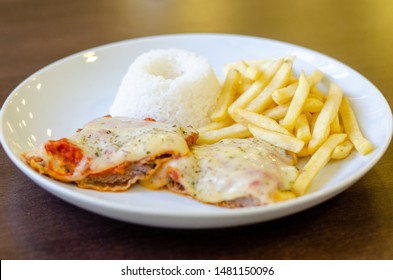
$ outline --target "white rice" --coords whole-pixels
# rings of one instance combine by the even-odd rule
[[[210,122],[209,115],[214,108],[217,101],[220,90],[220,85],[211,67],[206,59],[188,51],[176,49],[156,49],[140,55],[130,66],[128,72],[123,79],[120,87],[110,110],[111,116],[121,116],[142,119],[149,117],[158,121],[186,126],[191,124],[194,128],[198,128]]]

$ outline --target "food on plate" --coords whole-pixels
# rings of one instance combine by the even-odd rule
[[[101,117],[88,123],[71,137],[57,140],[50,140],[43,144],[39,150],[28,152],[23,155],[27,163],[34,169],[55,179],[66,182],[74,182],[81,188],[95,189],[101,191],[123,191],[129,189],[136,181],[147,177],[156,172],[162,164],[175,157],[182,156],[189,153],[189,146],[193,145],[198,134],[193,128],[176,125],[170,125],[149,120],[148,121],[116,117]]]
[[[305,142],[299,139],[294,136],[284,134],[270,130],[250,124],[248,128],[252,135],[259,139],[263,140],[271,144],[284,149],[295,153],[299,153],[303,149]]]
[[[353,146],[352,142],[348,139],[347,139],[342,143],[340,144],[335,148],[331,157],[333,159],[343,159],[347,157],[352,151],[354,146]]]
[[[225,68],[226,76],[221,87],[212,69],[205,59],[186,51],[175,49],[149,51],[137,58],[132,64],[123,80],[110,110],[115,117],[103,117],[91,121],[69,138],[47,141],[39,150],[25,153],[23,157],[32,168],[55,179],[66,182],[75,182],[79,187],[105,191],[125,191],[137,182],[151,189],[167,189],[173,192],[187,195],[201,202],[233,208],[265,205],[303,195],[307,192],[315,177],[330,160],[346,159],[354,149],[364,156],[373,150],[372,144],[364,137],[348,100],[341,89],[335,84],[324,81],[324,74],[318,69],[309,74],[302,70],[298,74],[293,68],[295,57],[257,60],[246,60],[228,64]],[[302,167],[297,167],[298,158],[304,158]]]
[[[142,185],[155,189],[165,187],[172,191],[187,195],[201,202],[234,208],[265,205],[270,204],[282,199],[291,197],[290,188],[298,174],[298,170],[294,165],[294,158],[283,150],[255,138],[237,139],[223,139],[212,145],[205,144],[192,146],[190,155],[177,158],[167,162],[163,167],[161,172],[149,179],[142,181]]]
[[[228,108],[235,98],[237,90],[238,82],[240,78],[240,73],[235,69],[230,69],[223,84],[221,92],[217,103],[213,112],[210,117],[214,121],[220,121],[226,119],[228,116]]]
[[[338,112],[341,102],[343,94],[342,90],[338,86],[334,84],[330,84],[328,95],[326,99],[325,103],[316,120],[313,129],[312,136],[309,142],[308,149],[310,154],[313,154],[326,140],[329,136],[330,131],[330,127],[334,120],[337,116]]]
[[[293,192],[297,195],[302,195],[304,194],[314,178],[317,174],[327,163],[330,159],[335,148],[342,143],[343,143],[347,136],[344,132],[340,134],[334,134],[330,135],[326,141],[321,145],[311,157],[301,171],[299,175],[296,179],[292,187]]]
[[[285,116],[281,122],[281,125],[289,131],[292,131],[304,105],[308,95],[310,86],[309,85],[306,77],[303,71],[302,71],[294,93],[289,104],[289,106]]]
[[[109,115],[141,119],[148,117],[154,118],[158,121],[173,124],[177,124],[185,126],[191,125],[195,128],[205,125],[210,122],[209,116],[212,112],[217,101],[220,91],[220,84],[214,72],[206,59],[188,51],[177,49],[157,49],[145,53],[139,56],[130,66],[122,81],[116,96],[109,110]]]
[[[252,136],[248,129],[244,125],[237,123],[232,125],[212,130],[207,131],[203,133],[201,137],[198,137],[197,142],[197,143],[201,144],[212,144],[219,141],[223,139],[232,138],[244,138]]]
[[[220,112],[220,119],[215,114],[211,115],[211,123],[199,128],[200,135],[197,144],[212,144],[230,137],[245,138],[252,136],[292,153],[296,157],[307,159],[291,189],[295,195],[299,196],[306,193],[313,180],[329,160],[343,159],[349,156],[354,148],[362,155],[370,153],[373,149],[372,143],[364,137],[348,100],[338,85],[324,81],[324,74],[317,69],[308,75],[302,70],[298,76],[292,68],[296,58],[290,57],[276,59],[262,60],[246,60],[228,64],[225,68],[226,76],[225,80],[230,86],[228,91],[222,91],[219,100],[226,100],[225,105],[227,111],[223,113],[223,105],[219,102],[214,112]],[[328,93],[324,94],[319,86],[323,81],[328,88]]]
[[[344,129],[347,133],[350,140],[358,151],[360,153],[363,155],[367,154],[373,150],[373,147],[369,140],[364,137],[359,127],[358,123],[350,105],[346,97],[344,97],[340,106],[339,110],[342,122]]]

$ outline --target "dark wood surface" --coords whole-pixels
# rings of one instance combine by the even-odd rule
[[[42,190],[19,171],[0,148],[0,259],[393,259],[393,150],[391,145],[386,154],[372,170],[345,192],[322,204],[304,212],[270,222],[235,228],[212,230],[176,230],[153,228],[120,222],[99,216],[70,205]],[[144,36],[173,33],[205,32],[245,34],[281,40],[311,48],[340,60],[360,72],[378,87],[392,106],[393,102],[393,0],[350,1],[332,0],[305,1],[195,0],[191,1],[125,0],[104,1],[100,0],[69,0],[65,1],[41,0],[0,0],[0,104],[2,104],[13,89],[28,76],[51,62],[78,51],[110,42]]]

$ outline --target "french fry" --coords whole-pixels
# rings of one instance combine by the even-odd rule
[[[304,112],[305,115],[309,124],[310,128],[310,133],[311,131],[311,123],[313,119],[313,113],[309,112]]]
[[[297,156],[301,158],[304,157],[306,157],[310,156],[308,149],[309,148],[305,145],[301,151],[297,153]]]
[[[287,135],[291,135],[288,130],[281,126],[274,120],[263,115],[249,111],[244,110],[240,109],[236,109],[234,113],[234,119],[238,122],[246,126],[249,124],[252,124],[268,130],[273,131]]]
[[[251,66],[248,66],[243,75],[246,78],[251,80],[255,80],[259,79],[262,75],[263,74],[260,70],[255,67]]]
[[[251,87],[251,86],[255,81],[250,80],[248,79],[242,78],[238,85],[237,89],[237,93],[236,98],[237,98]]]
[[[275,120],[279,120],[284,118],[288,110],[289,105],[287,104],[283,104],[285,105],[281,105],[265,110],[262,114],[265,116],[271,118]]]
[[[199,133],[204,133],[212,130],[216,130],[221,128],[229,126],[232,124],[233,124],[233,120],[229,118],[222,121],[217,122],[213,122],[206,125],[197,129]]]
[[[354,146],[353,146],[352,142],[348,139],[347,139],[342,143],[340,144],[335,148],[331,157],[333,159],[337,159],[337,160],[346,158],[352,151]]]
[[[318,87],[315,87],[315,86],[310,89],[309,97],[312,98],[314,98],[320,100],[321,102],[325,102],[326,98],[327,97],[323,94],[324,93],[317,88]]]
[[[320,112],[324,105],[320,100],[313,98],[307,98],[303,106],[303,108],[302,112],[306,113],[307,112],[313,113],[318,112]]]
[[[310,126],[311,134],[314,130],[314,129],[316,121],[317,120],[320,113],[318,112],[312,114],[312,118],[310,122],[309,120]]]
[[[331,84],[329,90],[328,96],[324,105],[315,123],[314,128],[312,132],[312,137],[309,143],[308,147],[310,154],[313,154],[322,144],[329,136],[330,129],[330,125],[333,121],[337,114],[340,106],[343,94],[342,90],[335,84]]]
[[[273,100],[276,104],[281,105],[289,102],[292,98],[298,86],[298,82],[294,82],[296,83],[292,83],[287,86],[283,88],[278,89],[273,92],[272,97]]]
[[[267,84],[269,82],[265,79],[261,79],[263,80],[258,80],[256,81],[242,94],[229,106],[228,111],[231,116],[233,115],[234,110],[238,108],[243,109],[260,93]]]
[[[337,113],[337,115],[334,119],[330,126],[330,133],[333,134],[338,133],[342,133],[343,131],[342,127],[341,127],[339,119],[339,115]]]
[[[311,133],[309,124],[307,118],[305,114],[301,114],[298,118],[296,122],[295,129],[295,137],[302,140],[307,144],[311,138]]]
[[[335,148],[345,140],[348,135],[344,133],[342,134],[336,134],[330,135],[327,139],[318,149],[311,157],[301,171],[294,184],[292,187],[292,191],[298,196],[305,194],[310,185],[312,181],[322,168],[328,163]]]
[[[287,113],[289,107],[289,103],[288,103],[281,105],[270,108],[264,111],[262,114],[275,120],[279,120],[284,118]],[[307,98],[302,109],[302,113],[318,112],[322,109],[323,105],[323,103],[318,100],[311,98]]]
[[[365,138],[360,130],[359,126],[354,113],[346,97],[344,97],[341,104],[339,111],[343,124],[344,130],[348,135],[349,138],[354,145],[356,149],[360,154],[365,155],[369,153],[373,150],[373,146],[370,141]]]
[[[263,72],[263,79],[270,81],[277,72],[286,59],[282,58],[274,60],[272,60],[268,63],[262,64],[257,67]]]
[[[245,138],[251,136],[251,134],[247,127],[237,123],[230,126],[214,130],[213,130],[203,133],[200,134],[198,140],[197,139],[197,144],[211,144],[219,141],[226,138]]]
[[[315,86],[317,84],[323,79],[324,75],[320,70],[316,70],[313,72],[308,76],[307,75],[307,80],[310,87],[311,88]]]
[[[295,93],[298,84],[298,80],[296,78],[292,77],[290,78],[294,80],[294,82],[283,88],[281,88],[273,92],[272,99],[279,105],[281,105],[286,103],[290,101]],[[318,83],[322,79],[324,75],[321,71],[317,70],[310,74],[312,75],[307,76],[307,81],[310,88],[310,89]],[[308,95],[312,94],[311,97],[318,99],[321,101],[324,101],[324,97],[323,94],[317,89],[316,88],[317,93],[313,94],[311,93]],[[321,93],[322,95],[323,97],[321,97]]]
[[[273,103],[269,103],[271,104],[267,106],[268,107],[264,109],[267,110],[277,107],[276,106],[278,105],[274,102],[271,102]]]
[[[243,74],[246,70],[248,66],[246,62],[242,60],[235,63],[232,63],[226,64],[224,68],[224,73],[226,77],[231,69],[237,70],[239,73]]]
[[[304,141],[300,140],[293,136],[288,135],[284,135],[284,134],[272,131],[267,130],[263,128],[250,124],[248,126],[249,131],[257,138],[269,143],[277,147],[293,152],[298,153],[302,149],[304,145]]]
[[[253,100],[247,105],[246,109],[250,111],[257,112],[262,112],[272,101],[273,103],[272,97],[272,93],[277,89],[282,87],[286,85],[290,76],[292,68],[292,61],[285,61],[267,86],[256,96],[254,100]]]
[[[229,106],[228,111],[230,115],[232,115],[234,110],[234,109],[238,108],[243,109],[263,90],[284,62],[284,61],[285,60],[281,59],[279,60],[273,61],[270,66],[264,73],[262,79],[260,79],[256,81],[242,94]]]
[[[240,74],[238,70],[230,69],[227,75],[225,80],[218,100],[215,109],[211,115],[211,119],[215,122],[225,120],[228,116],[228,107],[232,104],[236,94],[237,90],[238,83],[240,78]]]
[[[286,171],[282,174],[287,184],[271,197],[276,201],[286,200],[306,193],[313,179],[327,163],[331,159],[337,160],[347,158],[355,148],[363,155],[373,150],[373,146],[362,134],[357,121],[348,101],[343,95],[342,91],[336,84],[330,84],[326,95],[320,90],[326,87],[319,84],[324,77],[323,72],[316,70],[307,76],[302,70],[298,78],[292,69],[294,57],[277,59],[245,60],[226,65],[228,81],[229,73],[234,71],[238,72],[236,92],[221,96],[220,105],[212,117],[215,121],[199,129],[200,134],[197,144],[211,144],[226,138],[236,138],[255,137],[282,149],[293,156],[295,165],[299,157],[310,157],[300,173],[291,170],[287,172],[291,178],[287,178]]]
[[[292,74],[288,80],[288,84],[298,83],[299,80],[298,77],[297,77],[293,75]]]
[[[306,77],[303,71],[302,72],[299,81],[298,86],[290,103],[287,113],[284,118],[281,124],[284,127],[289,131],[292,131],[295,125],[296,121],[298,117],[302,111],[302,108],[305,102],[309,92],[309,88],[310,88]]]
[[[279,202],[288,200],[296,198],[296,195],[291,191],[278,191],[273,194],[273,199],[275,202]]]

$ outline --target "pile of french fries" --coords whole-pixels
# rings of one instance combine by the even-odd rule
[[[334,83],[329,84],[326,94],[318,86],[324,76],[323,72],[316,70],[308,75],[302,71],[298,77],[293,72],[294,57],[276,59],[241,61],[226,65],[225,69],[226,75],[218,102],[214,111],[211,115],[211,123],[198,129],[200,134],[198,144],[211,144],[226,138],[237,138],[256,137],[293,154],[295,158],[300,157],[308,157],[307,162],[299,173],[291,188],[292,192],[297,196],[305,194],[317,174],[330,160],[344,159],[355,149],[362,155],[370,153],[373,149],[372,144],[363,136],[353,111],[342,90]]]

